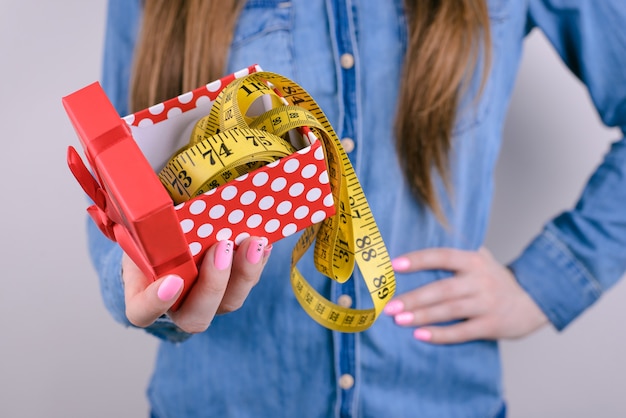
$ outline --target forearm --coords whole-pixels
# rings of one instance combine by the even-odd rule
[[[575,208],[560,215],[548,223],[540,235],[535,238],[518,258],[510,264],[519,282],[541,308],[556,328],[561,330],[601,296],[608,289],[621,278],[626,270],[626,184],[626,138],[613,144],[610,151],[588,182]]]

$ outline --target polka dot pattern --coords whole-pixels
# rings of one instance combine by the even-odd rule
[[[246,238],[253,235],[267,237],[270,243],[291,235],[334,214],[335,210],[323,156],[321,141],[315,141],[311,146],[302,151],[281,159],[271,166],[267,165],[245,176],[197,197],[186,203],[175,207],[184,235],[197,262],[209,246],[221,239],[232,239],[237,245]]]
[[[196,107],[200,103],[212,101],[216,98],[223,87],[230,83],[234,79],[243,77],[253,72],[261,71],[259,67],[255,65],[242,70],[189,92],[180,95],[164,102],[155,105],[131,115],[123,117],[127,124],[134,126],[147,126],[152,125],[167,119],[175,117]]]

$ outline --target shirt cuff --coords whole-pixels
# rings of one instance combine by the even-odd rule
[[[149,326],[145,328],[145,331],[163,340],[175,343],[180,343],[185,341],[193,335],[182,330],[166,315],[163,315]]]
[[[90,234],[90,251],[93,263],[98,273],[100,281],[101,294],[106,307],[116,321],[128,327],[134,327],[126,317],[125,299],[121,265],[123,251],[119,246],[102,235],[93,222],[89,219],[88,227]],[[165,341],[176,343],[185,341],[192,335],[182,330],[166,315],[163,315],[152,324],[143,330]]]
[[[602,288],[598,282],[576,259],[566,246],[558,237],[558,232],[553,230],[552,226],[548,225],[540,235],[532,241],[520,256],[509,265],[520,284],[533,299],[548,318],[557,330],[561,331],[581,313],[598,299],[602,294]]]

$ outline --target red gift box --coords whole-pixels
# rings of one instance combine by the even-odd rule
[[[335,208],[328,177],[322,144],[306,127],[299,132],[308,145],[289,155],[175,207],[156,174],[189,139],[189,135],[196,121],[209,113],[213,102],[223,88],[235,79],[260,70],[259,66],[252,66],[214,82],[123,118],[119,116],[99,84],[94,83],[63,98],[63,104],[76,131],[94,176],[89,171],[73,147],[68,148],[68,166],[94,204],[87,210],[105,235],[118,243],[148,277],[155,279],[171,273],[179,274],[186,281],[183,295],[174,306],[176,310],[196,278],[198,265],[207,248],[219,240],[232,239],[236,245],[249,236],[265,236],[270,243],[295,233],[334,214]]]

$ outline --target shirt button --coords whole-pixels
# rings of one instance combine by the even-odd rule
[[[347,70],[347,69],[351,69],[354,65],[354,56],[349,53],[345,53],[341,55],[340,59],[340,63],[342,67],[343,68]]]
[[[354,385],[354,379],[352,375],[348,374],[343,374],[340,378],[339,380],[339,384],[340,388],[346,390],[351,389]]]
[[[346,153],[350,153],[354,150],[355,146],[355,143],[353,139],[348,137],[341,139],[341,141],[340,141]]]
[[[338,297],[338,305],[345,308],[350,308],[352,305],[352,299],[349,295],[345,294]]]

